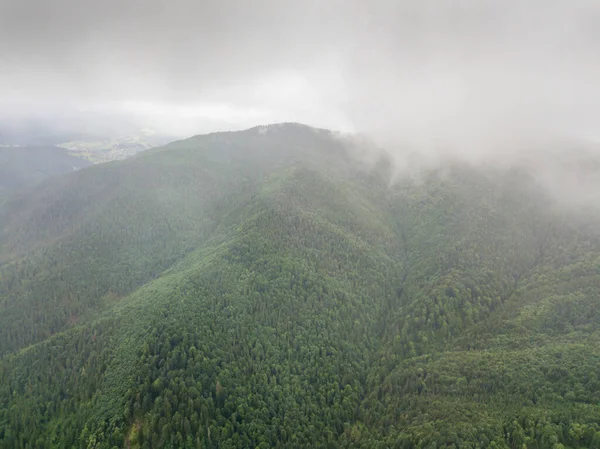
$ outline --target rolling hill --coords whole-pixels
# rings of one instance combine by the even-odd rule
[[[197,136],[117,162],[94,166],[43,182],[0,205],[0,447],[281,448],[403,448],[466,447],[527,448],[600,447],[600,236],[597,217],[587,206],[566,208],[524,168],[493,169],[456,162],[412,176],[395,175],[391,160],[383,153],[366,164],[356,141],[299,124],[282,124],[236,132]]]
[[[53,146],[37,147],[12,147],[0,147],[0,195],[8,193],[13,190],[28,187],[36,184],[49,177],[65,174],[92,164],[88,161],[72,155],[65,149]]]

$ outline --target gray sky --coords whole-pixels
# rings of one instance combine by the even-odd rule
[[[281,121],[299,121],[314,125],[375,134],[381,140],[431,147],[447,144],[468,151],[481,151],[482,146],[508,146],[514,141],[548,139],[574,136],[600,138],[600,2],[596,0],[372,0],[237,1],[217,0],[0,0],[0,115],[24,116],[53,114],[58,110],[73,111],[87,110],[123,116],[173,132],[188,134]]]

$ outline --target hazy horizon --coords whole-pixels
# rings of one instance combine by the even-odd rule
[[[62,0],[50,3],[39,0],[3,0],[0,4],[0,124],[12,129],[36,121],[58,129],[88,129],[92,132],[105,129],[153,127],[159,133],[181,137],[212,131],[241,129],[265,123],[299,122],[314,126],[367,134],[388,145],[400,143],[429,151],[441,148],[469,155],[507,149],[521,143],[537,145],[564,139],[600,140],[596,123],[600,112],[600,4],[591,0],[532,2],[485,0],[371,2],[310,1],[297,4],[267,0],[252,3],[175,1],[79,2]]]

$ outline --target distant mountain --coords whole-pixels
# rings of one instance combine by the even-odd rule
[[[50,146],[43,147],[0,147],[0,191],[17,189],[34,185],[49,177],[69,173],[92,164],[91,162],[72,155],[66,149]]]
[[[348,137],[294,123],[192,137],[113,163],[101,164],[48,180],[0,204],[0,447],[191,448],[560,448],[598,447],[600,440],[600,220],[589,205],[567,204],[545,187],[529,166],[493,168],[456,162],[397,173],[390,158],[383,151],[366,157],[361,143]]]
[[[65,111],[58,108],[50,113],[41,112],[39,117],[23,117],[0,110],[0,147],[61,147],[69,150],[72,154],[97,163],[123,159],[150,148],[164,145],[169,142],[175,140],[175,137],[155,132],[154,129],[130,122],[125,116],[115,116],[97,112]]]

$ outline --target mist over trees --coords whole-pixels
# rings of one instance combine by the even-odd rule
[[[229,2],[225,0],[105,0],[101,2],[2,0],[0,4],[0,448],[150,449],[155,448],[600,449],[600,131],[600,3],[596,0],[370,0],[330,0]]]
[[[567,208],[525,169],[493,170],[462,163],[423,168],[418,177],[396,175],[390,157],[366,165],[351,140],[301,125],[288,124],[194,137],[120,162],[91,167],[43,183],[1,206],[0,317],[0,446],[5,447],[402,447],[595,447],[600,440],[597,375],[600,356],[597,301],[600,285],[598,220],[587,207]]]

